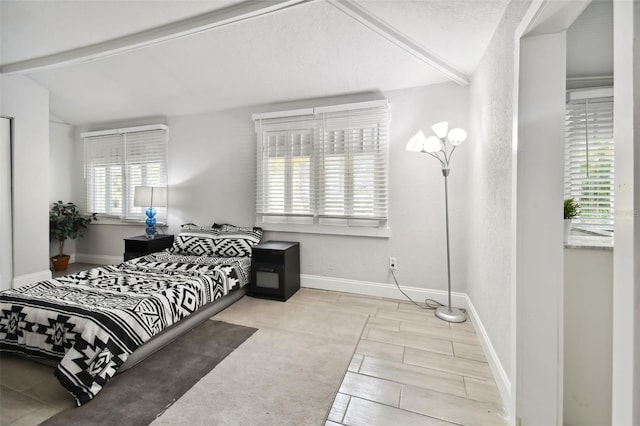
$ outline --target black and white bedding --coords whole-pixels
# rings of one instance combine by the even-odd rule
[[[55,374],[63,385],[75,398],[77,405],[85,404],[96,395],[135,349],[163,330],[211,302],[248,283],[250,268],[250,257],[219,257],[194,255],[189,252],[159,252],[116,265],[99,267],[75,274],[36,283],[16,289],[0,292],[0,349],[59,361]]]

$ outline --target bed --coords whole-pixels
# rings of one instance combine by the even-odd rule
[[[129,368],[180,335],[242,297],[250,276],[251,248],[261,240],[261,228],[243,228],[225,224],[204,228],[190,224],[183,226],[171,249],[114,265],[109,265],[0,292],[0,350],[56,362],[55,375],[79,405],[89,402],[116,373]]]

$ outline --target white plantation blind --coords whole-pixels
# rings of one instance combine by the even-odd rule
[[[258,137],[257,208],[258,221],[324,225],[384,227],[387,220],[387,184],[389,108],[387,100],[275,113],[254,115]]]
[[[613,127],[613,97],[587,98],[571,100],[567,103],[566,114],[565,165],[565,198],[574,198],[580,206],[580,213],[576,219],[577,223],[609,226],[613,224],[614,210],[614,150]]]
[[[258,210],[264,214],[309,216],[313,215],[314,204],[311,195],[311,171],[313,143],[313,136],[311,130],[289,130],[283,131],[264,132],[263,145],[263,184],[261,185],[262,195],[259,199],[260,204]]]
[[[167,158],[168,128],[163,125],[155,125],[107,131],[83,133],[85,150],[85,170],[87,205],[87,211],[128,220],[144,220],[145,207],[134,207],[135,186],[167,186]],[[166,222],[167,208],[158,208],[156,217],[159,222]]]
[[[319,217],[379,220],[383,221],[387,219],[387,208],[388,108],[368,108],[348,111],[332,112],[323,113],[322,128],[320,134],[320,149],[318,212]]]

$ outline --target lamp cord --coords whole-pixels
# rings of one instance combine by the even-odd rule
[[[432,299],[425,299],[424,306],[415,301],[402,290],[396,278],[394,270],[391,270],[392,275],[395,283],[400,292],[410,301],[421,309],[425,309],[434,310],[444,305]]]
[[[399,291],[410,301],[418,307],[422,309],[434,310],[445,305],[433,299],[427,298],[424,302],[424,306],[419,303],[415,301],[403,291],[398,282],[393,269],[390,269],[395,283]],[[462,312],[466,312],[467,309],[459,308]]]

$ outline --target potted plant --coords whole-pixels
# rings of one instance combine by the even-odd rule
[[[578,215],[579,211],[580,205],[575,202],[574,198],[564,199],[564,242],[567,243],[570,231],[572,219]]]
[[[75,204],[59,201],[52,204],[49,217],[50,231],[50,241],[57,241],[59,245],[59,254],[51,258],[52,263],[56,271],[62,271],[66,270],[70,257],[64,254],[64,244],[67,239],[75,239],[83,236],[88,224],[97,219],[95,213],[87,216],[80,213]]]

